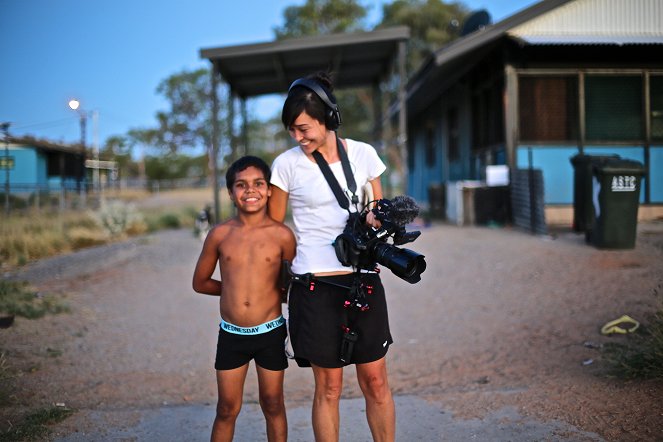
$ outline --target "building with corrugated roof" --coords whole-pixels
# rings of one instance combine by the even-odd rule
[[[84,189],[86,184],[85,154],[79,146],[59,143],[28,137],[8,137],[8,140],[0,145],[0,160],[5,159],[6,165],[9,169],[9,174],[4,170],[0,170],[0,181],[6,185],[7,174],[10,194],[20,194],[51,191]]]
[[[408,143],[408,193],[425,204],[449,194],[448,189],[463,180],[486,180],[486,166],[505,165],[512,171],[519,169],[536,169],[542,172],[546,220],[552,223],[570,223],[573,215],[574,169],[570,159],[580,153],[592,155],[616,155],[641,162],[646,170],[639,197],[641,219],[659,216],[663,201],[663,0],[544,0],[496,24],[484,23],[475,30],[434,53],[410,79],[407,89]],[[432,191],[440,187],[447,188],[447,192]],[[431,205],[448,203],[433,201]]]

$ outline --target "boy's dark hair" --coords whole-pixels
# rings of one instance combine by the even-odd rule
[[[250,167],[255,167],[263,173],[265,179],[269,185],[271,174],[270,168],[266,162],[259,157],[247,155],[240,158],[232,163],[229,167],[226,173],[226,185],[228,190],[231,191],[235,181],[237,173],[242,171]]]
[[[302,86],[291,89],[283,106],[281,120],[287,131],[300,114],[305,111],[309,116],[323,124],[326,124],[327,107],[317,94],[310,89]],[[305,77],[306,79],[314,81],[321,86],[332,102],[337,103],[333,93],[333,85],[330,74],[326,72],[321,71]]]

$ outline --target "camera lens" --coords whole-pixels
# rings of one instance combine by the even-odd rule
[[[379,242],[372,247],[372,254],[375,261],[389,268],[395,275],[412,284],[421,280],[420,274],[425,271],[426,267],[425,256],[408,249],[402,249],[387,243]]]

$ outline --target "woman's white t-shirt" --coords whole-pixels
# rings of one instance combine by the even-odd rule
[[[353,270],[349,267],[344,267],[338,260],[334,250],[333,243],[337,236],[343,232],[349,215],[347,211],[340,206],[318,165],[307,157],[298,145],[279,155],[274,161],[272,168],[271,184],[276,186],[288,193],[291,206],[297,245],[297,253],[292,265],[292,272],[300,274]],[[359,201],[363,201],[363,186],[369,181],[378,177],[385,171],[386,167],[371,145],[345,138],[349,160],[357,186],[357,194]],[[344,192],[350,195],[340,160],[329,165]],[[354,207],[350,204],[350,210],[354,211]]]

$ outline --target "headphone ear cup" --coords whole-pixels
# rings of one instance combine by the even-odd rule
[[[310,90],[318,96],[322,101],[326,109],[325,114],[325,125],[327,129],[336,131],[341,124],[341,115],[335,100],[332,100],[323,87],[314,81],[304,78],[299,78],[292,83],[289,88],[288,93],[296,86],[301,86]]]
[[[340,111],[332,109],[328,109],[328,112],[326,113],[325,122],[326,127],[331,130],[335,130],[339,128],[341,124]]]
[[[339,124],[336,117],[335,119],[335,112],[330,109],[326,112],[325,117],[325,126],[330,130],[334,130],[338,129],[339,125]]]

